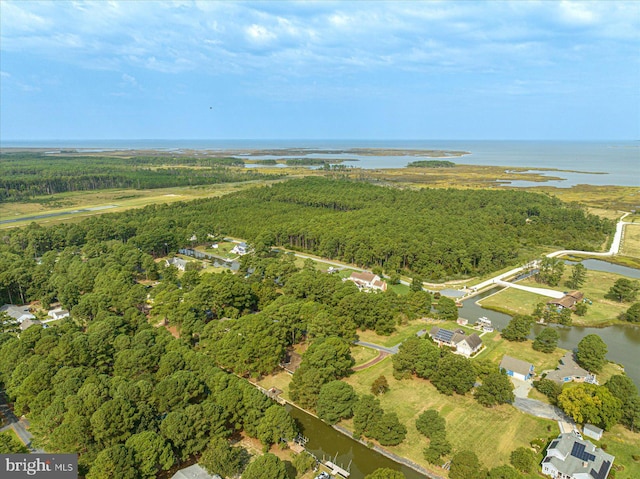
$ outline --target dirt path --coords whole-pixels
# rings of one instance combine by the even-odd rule
[[[371,360],[361,365],[352,368],[354,372],[355,371],[359,371],[365,369],[374,365],[378,363],[390,355],[389,353],[380,350],[378,356]]]

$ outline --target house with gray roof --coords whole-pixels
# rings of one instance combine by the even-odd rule
[[[556,370],[552,371],[546,375],[546,379],[548,379],[558,383],[572,382],[588,382],[597,384],[596,377],[576,363],[573,351],[569,351],[559,360],[559,364]]]
[[[26,319],[20,323],[19,327],[21,331],[23,331],[34,325],[42,325],[44,327],[48,326],[45,324],[44,326],[41,321],[34,319],[26,318],[28,319]]]
[[[177,257],[173,257],[166,260],[165,261],[165,265],[166,267],[175,266],[178,270],[183,271],[185,271],[188,263],[189,262],[185,260]]]
[[[30,311],[28,305],[19,306],[11,304],[6,304],[0,307],[0,312],[3,312],[17,321],[18,323],[22,323],[25,319],[37,319]]]
[[[467,336],[463,330],[459,329],[454,331],[434,326],[429,333],[429,336],[440,346],[444,345],[454,349],[454,353],[469,357],[479,351],[483,345],[481,338],[475,333]]]
[[[206,470],[196,463],[186,468],[180,470],[175,473],[170,479],[223,479],[217,473],[212,476],[208,474]]]
[[[563,433],[552,441],[547,449],[546,456],[542,463],[542,473],[554,479],[606,479],[612,467],[615,457],[598,448],[590,442],[579,437],[573,433]]]
[[[504,355],[499,366],[501,370],[505,371],[507,375],[523,381],[529,380],[534,374],[534,365],[525,361],[511,357],[507,355]]]

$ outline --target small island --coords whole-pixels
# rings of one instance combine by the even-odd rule
[[[445,160],[419,160],[408,163],[407,167],[432,168],[452,168],[457,165],[453,162]]]

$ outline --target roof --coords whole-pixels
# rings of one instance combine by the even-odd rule
[[[30,311],[28,305],[20,306],[15,305],[11,304],[6,304],[0,307],[0,312],[5,312],[9,316],[19,321],[26,319],[35,319],[35,317]]]
[[[500,368],[508,371],[512,371],[526,376],[530,374],[533,368],[532,364],[522,360],[510,357],[511,356],[504,355],[502,361],[501,359]]]
[[[589,372],[577,364],[574,358],[574,354],[572,351],[568,351],[561,359],[557,369],[547,374],[546,378],[558,382],[563,382],[565,377],[576,377],[580,378],[589,376]]]
[[[480,337],[475,333],[474,333],[469,336],[466,337],[465,340],[469,346],[473,349],[475,349],[482,345],[482,341]]]
[[[180,258],[174,257],[166,260],[169,265],[180,265],[184,267],[187,265],[188,261],[185,260]]]
[[[456,332],[434,326],[431,330],[429,334],[434,340],[443,342],[448,343],[452,343],[452,339]]]
[[[23,331],[34,325],[41,325],[42,323],[41,321],[33,319],[28,318],[23,321],[20,324],[19,328]]]
[[[586,477],[587,474],[594,479],[605,479],[609,473],[615,457],[598,448],[590,442],[580,438],[572,433],[564,433],[552,442],[547,450],[547,456],[544,460],[545,464],[549,462],[560,472],[571,477]],[[560,457],[564,457],[564,460],[551,454],[554,449]]]
[[[368,272],[353,272],[350,277],[350,279],[359,280],[367,282],[371,282],[380,278],[375,275],[375,274]]]
[[[584,297],[584,295],[582,292],[578,291],[572,291],[568,293],[565,295],[574,298],[579,301],[580,299],[581,301]]]
[[[554,299],[550,300],[547,304],[553,304],[561,306],[565,308],[572,308],[577,302],[582,300],[584,296],[583,292],[577,291],[571,291],[561,298],[559,299]]]
[[[583,429],[585,431],[589,431],[597,435],[601,435],[604,431],[600,428],[596,426],[589,424],[584,424]]]
[[[218,475],[210,476],[200,465],[196,463],[186,468],[180,470],[175,473],[170,479],[217,479],[215,478],[223,479]]]

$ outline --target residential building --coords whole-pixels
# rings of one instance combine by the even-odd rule
[[[474,333],[468,336],[460,329],[454,331],[434,326],[429,333],[429,336],[440,346],[444,345],[452,348],[454,353],[469,357],[476,353],[482,349],[482,341],[480,337]]]
[[[504,370],[508,376],[525,381],[531,379],[534,374],[534,365],[525,361],[511,357],[507,355],[504,355],[499,366],[501,370]]]
[[[20,323],[19,327],[21,331],[23,331],[34,325],[43,325],[43,327],[47,327],[46,323],[45,325],[40,321],[35,319],[31,319],[27,318]]]
[[[173,257],[166,260],[165,261],[165,265],[166,267],[175,266],[178,270],[183,271],[185,271],[188,263],[189,262],[185,260],[177,257]]]
[[[555,307],[559,312],[563,309],[569,309],[574,310],[577,303],[583,301],[584,297],[583,293],[579,291],[571,291],[563,297],[559,299],[554,299],[550,300],[547,304],[552,307]]]
[[[355,272],[347,279],[354,282],[361,289],[366,290],[370,290],[387,291],[387,283],[380,278],[379,276],[369,272]]]
[[[175,473],[170,479],[222,479],[222,477],[216,474],[212,476],[208,474],[206,470],[196,463],[190,466],[180,470]]]
[[[49,311],[48,312],[48,317],[53,320],[57,320],[65,318],[70,316],[70,312],[61,308],[56,308]]]
[[[576,363],[573,351],[568,351],[559,361],[557,369],[547,374],[545,378],[558,383],[575,382],[587,382],[597,384],[596,377],[580,366]]]
[[[21,323],[27,319],[36,319],[36,317],[31,313],[28,305],[19,306],[11,304],[6,304],[0,307],[0,312],[3,312],[14,319],[19,323]]]
[[[240,255],[244,255],[248,253],[248,246],[245,242],[242,242],[235,244],[231,251],[231,253],[237,254]]]
[[[546,456],[542,463],[542,473],[555,479],[606,479],[612,467],[615,457],[605,452],[588,441],[580,438],[574,433],[563,433],[552,441],[547,449]]]

